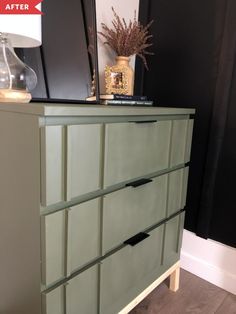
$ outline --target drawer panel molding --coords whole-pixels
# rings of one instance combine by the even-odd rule
[[[101,189],[101,165],[102,143],[102,124],[90,124],[88,125],[73,125],[67,127],[67,200],[70,200],[78,196],[94,191]]]
[[[42,284],[46,286],[54,283],[61,279],[65,278],[65,261],[66,239],[66,222],[65,218],[66,214],[66,209],[52,214],[41,217],[41,253],[42,261],[41,265],[42,269]]]
[[[100,257],[100,251],[101,242],[100,238],[101,230],[100,223],[101,211],[100,206],[101,200],[97,198],[72,207],[41,217],[41,240],[42,270],[42,283],[44,287],[49,287],[77,271]]]
[[[72,200],[72,199],[91,192],[97,191],[101,189],[102,177],[102,124],[84,124],[82,125],[56,126],[47,126],[41,129],[41,203],[42,207],[49,207],[54,204]]]
[[[67,275],[73,274],[73,272],[91,262],[100,256],[100,232],[101,234],[100,225],[100,199],[96,197],[96,199],[83,203],[73,207],[68,210],[68,232],[67,255]]]
[[[167,266],[171,266],[172,265],[179,260],[181,246],[184,221],[185,212],[182,212],[171,219],[165,223],[164,249],[163,256],[163,265]]]
[[[184,209],[186,203],[187,187],[188,171],[189,167],[185,167],[169,173],[168,192],[168,204],[167,209],[168,207],[167,215],[168,217],[182,209]]]
[[[172,129],[171,148],[170,163],[170,167],[173,167],[179,165],[184,164],[185,160],[186,143],[187,139],[188,129],[188,121],[189,120],[186,119],[182,120],[173,120],[172,123]]]
[[[40,133],[41,141],[41,202],[42,206],[46,206],[63,201],[65,197],[65,187],[64,183],[65,175],[65,170],[64,166],[65,158],[65,128],[61,126],[47,126],[42,128]]]
[[[95,265],[69,280],[65,283],[54,289],[48,292],[42,292],[42,304],[43,314],[98,314],[98,287],[99,283],[98,278],[99,274],[98,269],[98,265]]]

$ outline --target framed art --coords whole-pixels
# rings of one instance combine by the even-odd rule
[[[128,89],[129,75],[127,67],[118,65],[113,65],[115,66],[106,66],[105,69],[105,82],[106,94],[128,94]]]

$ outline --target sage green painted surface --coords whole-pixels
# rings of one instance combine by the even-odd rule
[[[70,280],[66,286],[66,314],[98,314],[98,267],[97,265],[88,269],[82,273]]]
[[[59,116],[55,117],[51,116],[48,116],[44,118],[40,118],[40,123],[41,127],[45,126],[58,125],[65,126],[69,125],[90,124],[98,124],[105,123],[103,124],[112,123],[124,123],[140,121],[144,122],[145,121],[155,120],[159,121],[174,120],[180,120],[189,119],[189,114],[177,114],[175,113],[170,115],[147,115],[143,116],[135,115],[116,116],[108,115],[104,116],[100,115],[94,116]]]
[[[188,126],[188,120],[186,119],[184,120],[173,120],[172,125],[172,135],[171,146],[170,167],[172,167],[181,164],[183,164],[185,160],[185,155],[186,145]]]
[[[0,218],[0,314],[24,314],[28,313],[41,314],[41,307],[40,284],[41,277],[40,268],[40,219],[39,215],[40,193],[40,147],[38,117],[22,114],[17,114],[1,111],[0,116],[0,143],[1,147],[0,158],[0,197],[1,201]]]
[[[184,228],[185,216],[185,212],[182,212],[180,215],[179,228],[179,232],[178,247],[178,253],[180,257],[180,252],[182,247],[182,243],[183,233]]]
[[[67,127],[67,196],[67,200],[69,200],[80,195],[94,191],[100,189],[101,177],[101,132],[102,128],[101,124],[90,124],[88,125],[72,125]]]
[[[57,288],[46,294],[43,293],[42,296],[42,314],[65,314],[64,311],[64,286],[61,286]]]
[[[83,104],[53,103],[55,104],[47,103],[0,103],[0,111],[8,112],[23,113],[37,116],[37,115],[46,117],[49,116],[57,118],[58,116],[71,117],[79,117],[83,116],[87,117],[102,116],[113,116],[117,117],[122,116],[131,116],[164,115],[174,115],[172,114],[181,115],[195,114],[195,109],[189,108],[156,107],[150,106],[151,107],[119,106],[95,105],[91,104],[87,105]]]
[[[171,121],[159,121],[154,123],[143,123],[139,124],[133,123],[120,123],[106,124],[105,133],[105,159],[104,163],[105,167],[104,178],[104,187],[108,186],[137,177],[143,176],[168,167],[169,148],[170,144]]]
[[[100,251],[100,199],[98,198],[73,207],[68,211],[68,224],[67,265],[67,275],[71,274],[72,272],[96,258],[99,257]]]
[[[185,157],[185,161],[186,163],[190,161],[191,149],[192,139],[193,129],[194,121],[193,119],[189,119],[188,122],[188,127],[186,143]]]
[[[182,198],[183,182],[184,172],[184,168],[177,170],[169,173],[169,183],[168,202],[168,210],[167,214],[168,218],[170,216],[181,209],[182,209]]]
[[[173,265],[178,259],[179,261],[180,253],[180,237],[182,240],[183,223],[182,216],[184,214],[180,214],[169,220],[165,225],[164,248],[163,259],[163,264],[164,266],[169,265],[167,266]]]
[[[47,206],[64,200],[64,163],[63,126],[47,126],[41,129],[41,202],[43,206]]]
[[[150,283],[147,278],[150,273],[156,273],[157,275],[161,265],[162,249],[163,243],[163,225],[150,232],[150,236],[135,246],[126,246],[104,260],[101,265],[100,304],[100,314],[113,314],[117,313],[135,297]]]
[[[168,208],[167,215],[168,217],[180,210],[184,209],[186,202],[187,188],[187,184],[189,168],[185,167],[175,171],[170,172],[169,175],[169,181],[168,202]]]
[[[103,197],[103,254],[109,250],[122,243],[132,236],[165,218],[166,214],[167,190],[167,175],[163,175],[152,179],[154,181],[136,188],[130,187],[109,194]]]
[[[187,190],[188,183],[189,167],[186,167],[182,170],[184,171],[183,175],[183,179],[182,196],[181,205],[181,209],[185,209],[184,208],[186,204]]]
[[[0,298],[0,312],[15,314],[42,314],[41,303],[47,314],[88,314],[98,313],[99,275],[98,268],[101,267],[102,276],[101,281],[101,304],[108,314],[116,313],[160,275],[178,259],[184,220],[182,215],[177,228],[176,224],[166,226],[165,258],[164,263],[160,268],[161,243],[155,236],[155,242],[148,238],[133,248],[125,247],[105,259],[102,265],[87,270],[70,280],[66,277],[68,226],[69,213],[65,209],[79,203],[86,194],[88,198],[98,197],[94,193],[101,191],[106,194],[121,188],[124,181],[134,180],[138,177],[156,175],[159,170],[167,172],[171,169],[163,165],[170,160],[169,143],[172,120],[185,121],[194,110],[190,109],[158,108],[116,108],[100,106],[92,106],[29,104],[0,104],[0,120],[1,130],[0,137],[2,150],[0,155],[1,175],[1,203],[4,209],[1,218],[1,245],[7,248],[1,256],[1,276],[0,289],[2,298]],[[92,130],[94,125],[110,123],[113,136],[112,142],[106,136],[106,141],[111,147],[105,150],[110,153],[114,149],[113,157],[107,155],[105,161],[107,186],[107,190],[100,190],[103,179],[103,146],[105,139],[103,132],[103,125],[89,135],[90,131],[76,134],[81,123],[85,126],[82,130]],[[95,172],[91,166],[92,157],[98,163],[99,179],[92,182],[91,193],[87,193],[88,189],[83,190],[84,186],[76,186],[77,181],[89,173],[93,180]],[[82,138],[84,146],[93,143],[84,155],[84,147],[72,151],[67,149],[71,133],[75,134],[72,146],[77,145],[77,140]],[[189,121],[184,151],[185,161],[189,159],[192,126]],[[180,134],[172,137],[172,141],[178,143],[182,139],[180,123],[174,122],[172,131]],[[127,120],[150,120],[153,118],[161,121],[153,124],[142,124],[128,123]],[[39,290],[42,283],[47,283],[51,287],[57,287],[46,295]],[[76,164],[82,154],[82,158],[89,166],[80,168]],[[75,166],[67,159],[71,153],[75,157]],[[42,208],[46,210],[54,208],[55,214],[42,212]],[[183,154],[177,152],[172,154],[172,160]],[[72,186],[75,182],[76,189],[67,191],[68,185]],[[138,250],[135,254],[129,253],[131,249]],[[67,167],[71,168],[69,181]],[[98,143],[99,154],[94,149]],[[133,126],[126,130],[124,125]],[[116,133],[116,125],[121,126]],[[113,183],[112,179],[117,180],[117,185]],[[163,232],[159,232],[161,241]],[[94,136],[100,138],[93,141]],[[69,286],[63,286],[67,281]],[[40,289],[46,289],[43,284]],[[101,310],[100,314],[107,313]],[[42,229],[40,233],[40,220]],[[159,230],[164,230],[162,225]],[[182,167],[183,163],[177,165]]]
[[[65,251],[66,241],[65,218],[65,210],[64,210],[45,216],[41,217],[41,245],[42,267],[42,283],[45,285],[49,285],[65,277]]]
[[[62,285],[47,293],[42,293],[42,307],[43,311],[42,314],[98,314],[98,265],[95,265],[67,282],[67,283]]]

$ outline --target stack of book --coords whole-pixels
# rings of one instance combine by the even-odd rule
[[[106,94],[104,95],[100,95],[100,103],[106,105],[112,105],[123,106],[121,105],[128,106],[151,106],[153,105],[153,101],[147,99],[147,96],[140,96],[136,95],[132,96],[133,95],[114,94],[109,94],[111,95]]]

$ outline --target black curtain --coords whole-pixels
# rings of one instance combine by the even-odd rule
[[[234,103],[236,99],[236,71],[235,67],[236,17],[236,0],[200,0],[196,1],[182,0],[140,0],[140,20],[144,23],[154,18],[154,23],[151,30],[154,44],[153,49],[155,56],[150,56],[148,60],[150,71],[144,72],[139,69],[138,73],[142,78],[142,86],[140,90],[155,102],[157,106],[191,107],[196,108],[195,120],[186,212],[186,228],[205,238],[209,237],[232,246],[236,246],[236,234],[234,227],[236,208],[234,201],[234,180],[236,173],[236,134],[235,130],[236,120],[236,113]]]
[[[211,237],[225,243],[236,246],[236,231],[235,227],[236,215],[236,206],[234,198],[235,189],[236,161],[236,112],[235,108],[236,96],[236,70],[235,66],[236,56],[236,0],[230,0],[224,1],[218,0],[216,8],[216,33],[215,40],[216,62],[216,79],[212,115],[208,148],[206,160],[206,166],[203,183],[201,201],[197,226],[197,234],[205,238]]]

